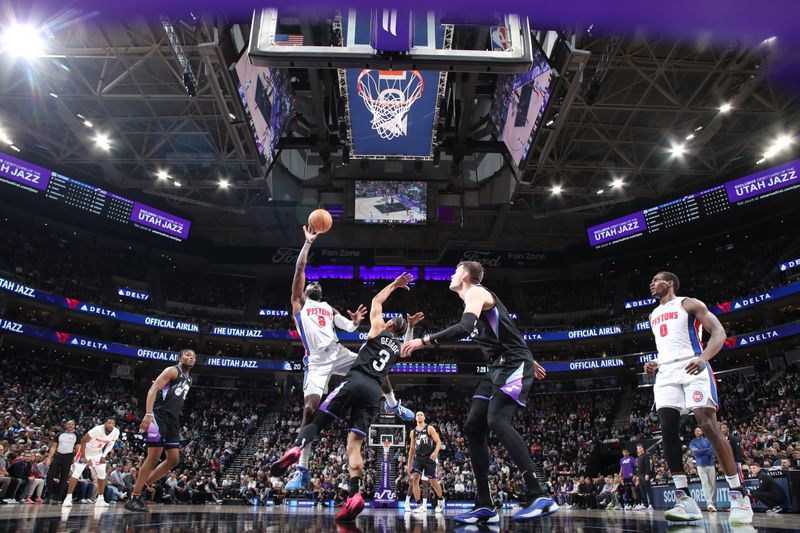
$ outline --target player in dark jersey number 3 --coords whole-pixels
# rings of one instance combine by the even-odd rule
[[[349,430],[347,443],[348,467],[350,478],[349,498],[334,519],[341,521],[353,520],[364,509],[364,500],[360,493],[360,481],[364,473],[364,463],[361,451],[363,441],[371,421],[377,415],[381,393],[381,384],[401,354],[401,347],[395,338],[404,335],[408,324],[404,318],[394,318],[385,323],[383,317],[383,304],[396,288],[409,290],[408,283],[413,279],[411,275],[404,273],[383,289],[373,298],[370,311],[370,328],[366,342],[361,346],[356,359],[341,384],[329,394],[319,407],[311,422],[302,428],[292,448],[270,466],[270,476],[283,475],[288,468],[299,460],[302,449],[312,443],[323,429],[335,419],[340,420],[349,413]]]
[[[147,510],[142,492],[145,485],[150,486],[164,476],[179,463],[180,457],[179,451],[180,441],[179,418],[184,402],[192,383],[189,373],[196,361],[196,355],[193,350],[185,349],[179,352],[177,364],[164,369],[151,386],[147,394],[145,415],[140,426],[141,432],[146,432],[147,456],[141,468],[130,498],[125,506],[128,510],[146,512]],[[167,458],[155,467],[156,462],[160,459],[165,449]]]
[[[479,523],[499,523],[499,518],[490,495],[488,479],[490,458],[487,438],[491,430],[506,449],[523,476],[526,486],[525,500],[528,505],[515,515],[515,521],[525,521],[553,514],[559,507],[540,486],[533,471],[533,464],[524,440],[511,423],[517,406],[526,406],[526,398],[534,379],[545,379],[545,371],[534,359],[524,340],[505,307],[496,295],[481,285],[484,272],[481,263],[470,261],[459,263],[451,279],[450,289],[458,294],[465,303],[464,311],[460,322],[442,331],[405,343],[402,350],[404,355],[409,355],[414,351],[428,345],[470,337],[478,343],[489,360],[489,371],[477,387],[463,431],[468,443],[471,461],[476,481],[477,501],[473,509],[456,517],[457,522],[470,524]]]

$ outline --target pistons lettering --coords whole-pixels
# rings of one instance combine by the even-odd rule
[[[327,318],[332,319],[333,315],[331,311],[323,308],[312,307],[307,309],[306,308],[307,316],[323,316]]]
[[[656,317],[651,320],[651,325],[655,326],[659,324],[668,320],[674,320],[679,318],[679,313],[674,311],[670,312],[666,312]]]

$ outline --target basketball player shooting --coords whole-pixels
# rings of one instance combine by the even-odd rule
[[[147,456],[141,468],[130,497],[124,507],[130,511],[146,512],[147,508],[142,492],[145,485],[150,486],[163,477],[180,462],[180,429],[179,418],[184,402],[192,383],[189,373],[196,361],[196,354],[191,348],[179,351],[179,364],[166,368],[151,385],[146,398],[146,413],[140,425],[141,431],[146,432]],[[166,449],[166,459],[156,466],[154,466]]]
[[[304,362],[305,370],[303,386],[304,405],[301,428],[310,422],[321,401],[321,396],[326,392],[331,375],[345,375],[356,360],[357,354],[342,346],[339,342],[334,326],[349,332],[356,331],[366,313],[366,307],[359,305],[355,312],[347,311],[351,319],[347,319],[323,300],[322,286],[316,281],[306,285],[305,269],[310,248],[319,235],[307,226],[303,226],[305,242],[298,256],[292,286],[291,299],[292,313],[305,350]],[[312,477],[308,469],[310,450],[306,447],[301,455],[297,469],[286,485],[286,490],[290,492],[308,488]],[[395,397],[391,385],[387,377],[381,386],[386,401],[387,411],[396,415],[406,422],[414,419],[413,411],[404,407]]]
[[[360,491],[360,482],[364,474],[364,462],[361,451],[364,438],[380,406],[381,386],[393,366],[401,356],[401,347],[395,337],[401,336],[407,332],[407,320],[401,317],[391,319],[386,323],[383,318],[383,304],[398,287],[409,291],[408,283],[413,279],[410,274],[404,273],[383,289],[373,298],[370,311],[370,328],[367,338],[342,383],[328,395],[309,422],[303,426],[293,446],[270,466],[270,476],[282,476],[288,468],[299,460],[303,449],[307,448],[332,421],[342,419],[349,414],[348,424],[349,430],[347,441],[348,469],[350,475],[348,499],[335,518],[338,522],[353,520],[364,509],[364,501]]]
[[[515,521],[525,521],[553,514],[558,511],[558,506],[541,487],[533,472],[533,464],[523,438],[512,425],[512,419],[517,406],[523,407],[534,378],[542,380],[546,374],[543,368],[535,362],[524,340],[505,307],[496,295],[480,284],[484,274],[483,266],[474,260],[459,263],[451,279],[450,290],[455,291],[464,302],[464,311],[460,322],[444,330],[404,344],[403,355],[407,356],[422,347],[470,337],[477,342],[489,360],[489,371],[480,382],[473,397],[471,406],[463,431],[468,443],[477,489],[477,502],[471,510],[455,517],[457,522],[468,524],[483,523],[499,523],[499,518],[490,493],[488,476],[490,460],[488,442],[489,431],[493,432],[507,450],[521,472],[526,485],[525,501],[528,505],[514,516]]]
[[[719,404],[715,377],[709,363],[723,347],[726,337],[725,330],[715,315],[710,313],[703,302],[693,298],[675,296],[681,284],[676,274],[668,272],[658,272],[650,283],[651,294],[660,300],[659,306],[651,313],[649,319],[656,342],[658,358],[645,364],[645,372],[650,375],[657,374],[653,389],[656,408],[662,431],[664,453],[675,484],[676,505],[664,513],[667,520],[681,522],[701,520],[702,514],[697,504],[688,493],[688,482],[682,459],[682,445],[679,434],[679,422],[681,414],[691,411],[712,445],[730,488],[729,493],[731,509],[728,521],[735,524],[748,524],[752,522],[753,513],[749,499],[744,493],[740,476],[730,445],[718,426],[716,415]],[[710,333],[710,338],[704,349],[701,342],[703,328]]]

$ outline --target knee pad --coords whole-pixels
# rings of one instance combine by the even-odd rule
[[[678,410],[671,408],[661,408],[657,412],[661,424],[662,434],[662,445],[669,469],[673,472],[681,472],[684,470],[682,458],[682,446],[679,433],[680,413]]]

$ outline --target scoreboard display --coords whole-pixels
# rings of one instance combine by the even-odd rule
[[[102,218],[113,222],[127,225],[178,241],[188,238],[191,222],[182,218],[120,196],[105,190],[0,152],[0,182],[41,196],[70,210]]]
[[[797,189],[800,185],[800,176],[798,172],[800,160],[795,160],[760,172],[730,181],[724,184],[653,207],[588,228],[587,233],[590,245],[595,248],[600,248],[642,237],[689,223],[707,217],[734,210],[758,200]]]

